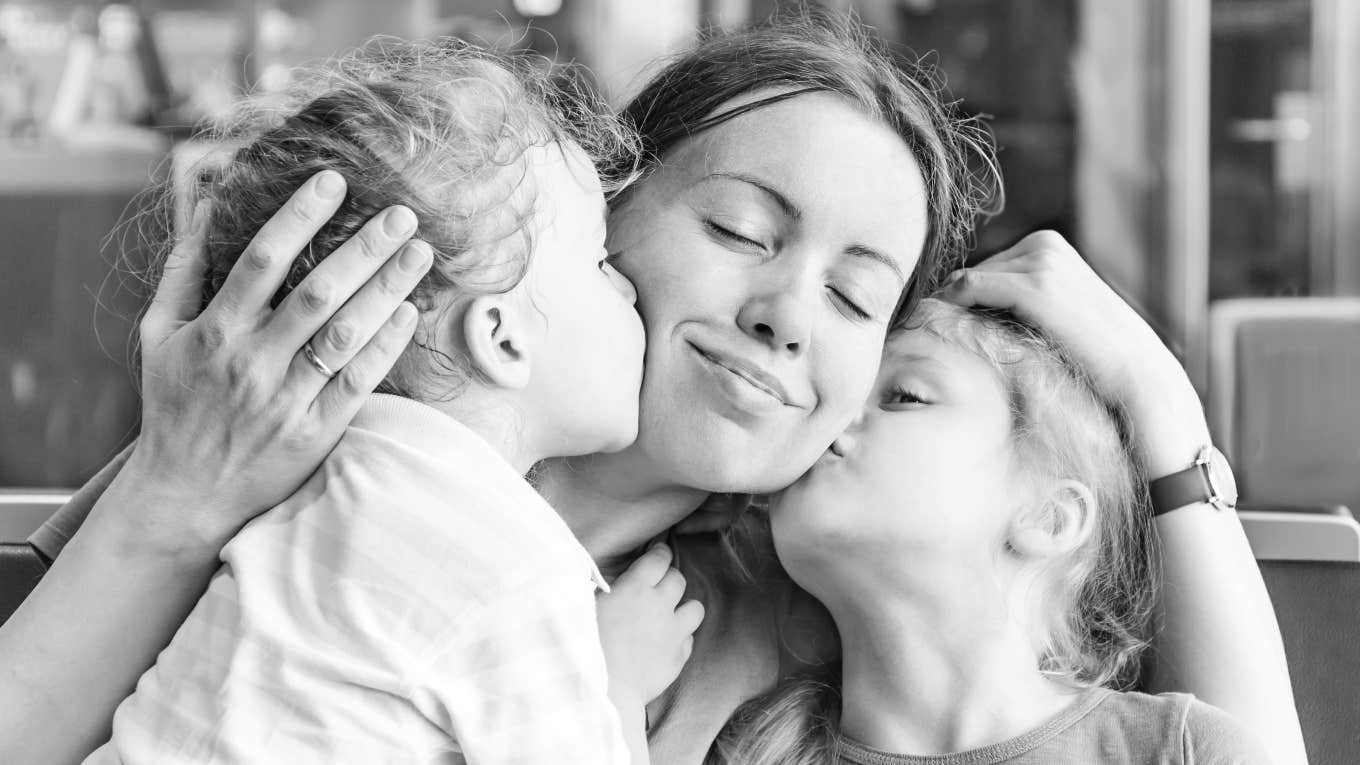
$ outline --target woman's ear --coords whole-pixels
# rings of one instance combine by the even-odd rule
[[[1084,544],[1094,530],[1096,507],[1094,495],[1086,485],[1073,480],[1061,480],[1052,486],[1047,496],[1031,508],[1021,511],[1012,522],[1008,540],[1008,546],[1021,556],[1031,558],[1051,558],[1067,554]]]
[[[475,297],[470,303],[462,318],[464,340],[468,357],[478,375],[490,384],[504,388],[518,390],[527,386],[530,378],[531,362],[529,330],[513,295],[505,293]]]

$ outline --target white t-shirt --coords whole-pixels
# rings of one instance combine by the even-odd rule
[[[318,471],[288,500],[249,523],[221,552],[223,565],[174,639],[115,713],[112,740],[90,756],[86,763],[254,762],[321,763],[627,763],[628,756],[617,714],[607,696],[607,678],[595,618],[594,594],[605,582],[569,528],[516,471],[471,430],[431,408],[406,399],[375,394]]]

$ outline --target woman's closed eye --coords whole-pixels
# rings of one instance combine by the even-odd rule
[[[827,289],[836,301],[852,314],[853,318],[864,321],[872,320],[872,315],[865,309],[857,298],[851,296],[850,292],[844,288],[833,285],[828,285]]]
[[[704,226],[717,238],[747,249],[756,249],[763,252],[768,250],[767,245],[757,239],[755,234],[741,233],[727,225],[720,224],[711,219],[705,219]]]

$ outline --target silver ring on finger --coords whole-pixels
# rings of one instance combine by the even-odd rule
[[[310,341],[304,344],[302,351],[306,359],[317,371],[328,379],[335,377],[337,373],[333,370],[321,360],[315,351]]]

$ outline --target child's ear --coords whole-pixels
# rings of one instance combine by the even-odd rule
[[[468,356],[478,374],[489,383],[507,389],[522,389],[528,385],[531,368],[529,329],[513,296],[506,294],[477,296],[470,303],[462,319],[464,338]]]
[[[1093,494],[1088,487],[1078,481],[1062,480],[1052,486],[1047,496],[1033,506],[1020,512],[1012,522],[1008,540],[1009,547],[1022,556],[1033,558],[1051,558],[1067,554],[1085,543],[1093,531],[1097,509]]]

